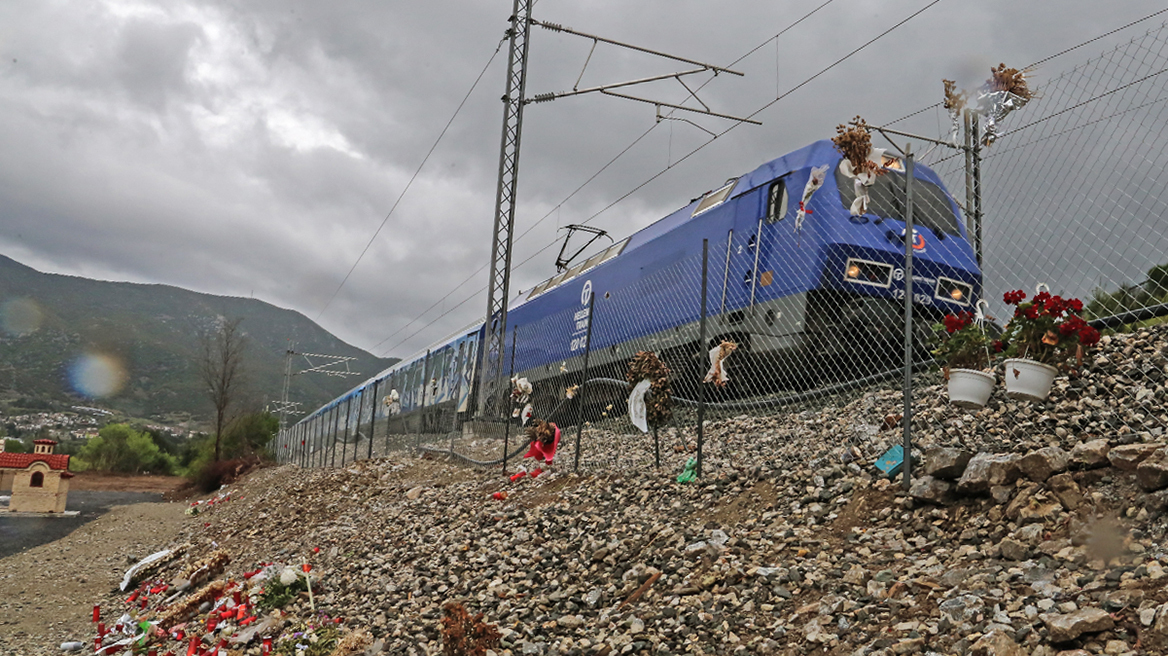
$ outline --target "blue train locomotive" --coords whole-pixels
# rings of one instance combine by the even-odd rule
[[[619,378],[637,349],[659,352],[675,373],[675,388],[683,391],[702,377],[708,348],[723,341],[736,342],[736,375],[729,389],[740,395],[804,388],[893,367],[902,353],[905,239],[911,239],[914,253],[913,301],[922,326],[934,322],[944,313],[973,309],[981,289],[981,274],[955,202],[935,173],[920,164],[913,171],[914,233],[905,235],[905,172],[902,160],[887,156],[861,210],[856,213],[858,187],[831,141],[822,140],[767,163],[704,194],[664,218],[515,297],[510,304],[507,363],[514,373],[533,382],[537,413],[549,410],[580,377],[584,351],[589,350],[590,372]],[[306,421],[357,395],[367,400],[375,382],[381,399],[393,389],[399,397],[391,407],[376,402],[379,419],[390,413],[403,431],[450,428],[419,426],[428,411],[455,411],[467,419],[475,407],[477,351],[484,333],[481,321],[389,368],[308,417]],[[707,343],[699,344],[702,242],[707,243]],[[586,337],[590,306],[594,312],[590,346]]]

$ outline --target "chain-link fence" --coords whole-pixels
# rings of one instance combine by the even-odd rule
[[[521,424],[525,412],[561,426],[556,467],[596,472],[661,467],[674,473],[710,457],[716,462],[750,457],[750,430],[786,435],[794,445],[818,441],[834,458],[869,461],[903,440],[906,422],[915,445],[955,444],[988,449],[1057,444],[1067,449],[1093,436],[1156,440],[1166,428],[1164,334],[1157,331],[1168,299],[1168,207],[1157,185],[1168,163],[1164,110],[1168,27],[1162,26],[1039,84],[1037,94],[1002,122],[993,144],[985,145],[985,125],[972,113],[965,140],[913,139],[911,123],[885,133],[887,152],[820,165],[832,144],[818,144],[772,164],[775,174],[755,185],[746,177],[695,202],[671,231],[677,247],[640,248],[632,283],[604,282],[597,264],[578,265],[540,292],[588,281],[579,303],[532,317],[513,311],[506,343],[507,373],[530,382],[532,390],[487,404],[498,410],[489,418],[471,418],[476,343],[470,330],[368,382],[284,432],[276,447],[282,460],[308,466],[335,466],[405,448],[452,453],[465,461],[514,468],[529,446]],[[1013,373],[994,344],[1015,310],[1002,296],[1019,288],[1032,297],[1039,283],[1060,297],[1083,299],[1081,315],[1106,332],[1099,347],[1063,354],[1071,374],[1057,379],[1047,403],[1007,396],[1003,384]],[[954,314],[975,322],[982,299],[985,360],[935,362],[936,326]],[[992,371],[997,384],[982,409],[951,405],[941,365]],[[639,352],[651,352],[670,373],[641,396],[629,367]]]

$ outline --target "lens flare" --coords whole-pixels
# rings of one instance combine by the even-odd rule
[[[35,301],[25,298],[13,298],[0,305],[0,329],[12,336],[19,337],[31,334],[40,328],[43,318],[43,311]]]
[[[76,359],[69,368],[69,378],[74,391],[87,397],[96,398],[112,396],[121,390],[127,379],[127,373],[120,360],[107,354],[95,353],[87,353]]]

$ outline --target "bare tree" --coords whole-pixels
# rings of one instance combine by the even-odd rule
[[[228,413],[237,400],[242,386],[242,362],[246,341],[243,333],[239,328],[242,318],[219,321],[216,330],[202,334],[202,357],[200,363],[200,374],[207,393],[215,409],[216,417],[214,460],[220,460],[221,439],[228,420]]]

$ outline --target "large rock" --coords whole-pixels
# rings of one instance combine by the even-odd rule
[[[925,450],[924,473],[935,478],[947,480],[957,480],[963,473],[973,454],[968,451],[959,448],[938,447]]]
[[[1154,611],[1154,619],[1150,624],[1147,629],[1140,631],[1140,640],[1144,648],[1150,650],[1163,650],[1168,649],[1168,604],[1164,604]],[[1141,615],[1141,625],[1144,619]],[[1154,653],[1150,651],[1147,653]]]
[[[950,482],[927,475],[914,480],[908,494],[913,498],[934,504],[945,505],[954,502],[954,485]]]
[[[1040,491],[1041,487],[1032,483],[1020,485],[1017,489],[1013,498],[1006,507],[1004,513],[1007,519],[1013,521],[1017,520],[1021,511],[1031,503],[1032,497]]]
[[[1110,450],[1107,455],[1112,466],[1125,471],[1136,471],[1138,465],[1158,449],[1163,448],[1163,444],[1140,444],[1120,445]]]
[[[939,605],[939,611],[955,624],[959,624],[973,620],[978,614],[984,610],[984,603],[981,598],[975,595],[963,595],[946,600]]]
[[[1076,638],[1085,633],[1093,633],[1108,630],[1114,627],[1114,621],[1106,611],[1098,608],[1084,608],[1068,614],[1041,614],[1040,618],[1048,629],[1050,641],[1054,643],[1067,642]]]
[[[1050,478],[1047,483],[1051,490],[1059,500],[1062,505],[1069,511],[1075,511],[1085,500],[1078,485],[1074,480],[1071,474],[1067,473],[1063,473]]]
[[[1019,456],[1012,454],[1001,454],[979,453],[971,458],[957,485],[959,492],[965,494],[979,494],[988,492],[991,487],[1009,485],[1015,482],[1021,474],[1018,464]]]
[[[1079,469],[1089,469],[1103,467],[1109,464],[1107,456],[1111,446],[1106,439],[1097,439],[1091,441],[1079,443],[1073,447],[1070,456],[1072,466]]]
[[[1069,454],[1057,446],[1048,446],[1029,453],[1019,460],[1018,465],[1023,475],[1035,482],[1044,482],[1053,475],[1066,470],[1070,459]]]
[[[1015,561],[1021,561],[1026,559],[1029,554],[1029,549],[1026,544],[1016,539],[1007,537],[1000,542],[1001,554],[1004,559]]]
[[[992,630],[984,635],[970,647],[969,655],[974,656],[1026,656],[1028,652],[1021,646],[1016,643],[1012,637],[1000,630]]]
[[[1142,488],[1148,491],[1155,491],[1168,487],[1168,448],[1159,448],[1145,459],[1139,463],[1136,469],[1137,481]]]
[[[1049,499],[1044,493],[1031,498],[1029,503],[1019,510],[1016,520],[1020,525],[1035,523],[1052,524],[1062,517],[1063,506],[1057,500]]]

